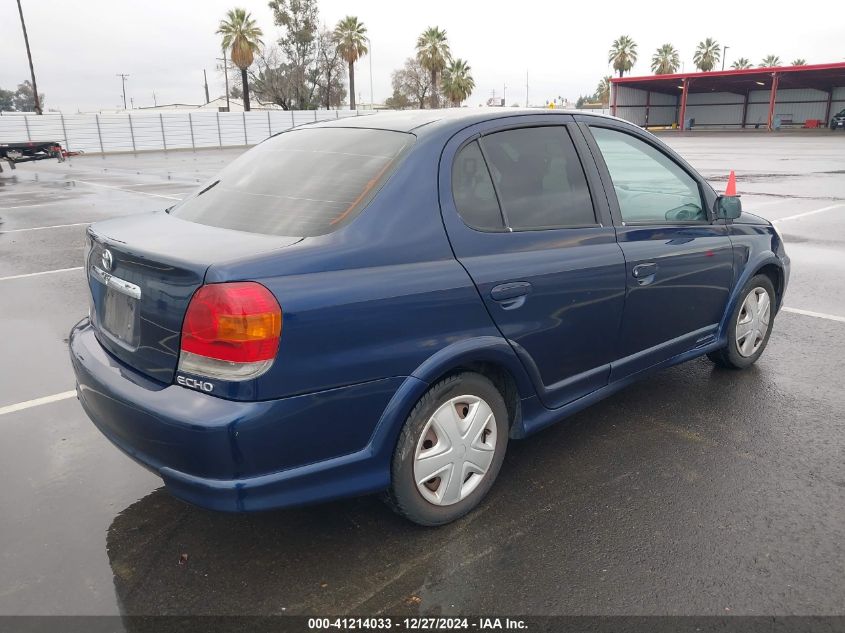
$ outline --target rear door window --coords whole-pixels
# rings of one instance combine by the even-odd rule
[[[452,174],[452,188],[456,207],[464,222],[474,228],[482,230],[503,230],[505,227],[491,178],[477,141],[473,141],[461,149],[454,160]]]
[[[483,136],[481,143],[508,226],[514,230],[574,227],[596,225],[596,219],[584,171],[568,132],[564,126],[512,129]]]
[[[172,216],[202,224],[255,233],[307,237],[330,233],[352,220],[369,201],[415,138],[412,134],[384,130],[341,128],[315,128],[287,132],[267,140],[239,157],[221,172],[215,180],[171,209]]]

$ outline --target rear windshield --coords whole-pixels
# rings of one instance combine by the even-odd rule
[[[332,232],[354,218],[367,203],[415,137],[405,133],[369,129],[318,128],[291,131],[267,140],[239,157],[196,193],[174,206],[169,213],[182,219],[217,227],[265,234],[310,237]]]

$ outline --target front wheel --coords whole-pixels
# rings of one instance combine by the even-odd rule
[[[761,356],[769,340],[774,319],[775,291],[770,278],[764,275],[757,275],[750,280],[743,289],[741,294],[742,300],[734,310],[728,326],[728,343],[726,347],[708,354],[709,359],[721,367],[740,369],[750,366]]]
[[[392,483],[385,500],[396,512],[416,523],[426,526],[440,525],[456,520],[477,506],[492,486],[500,469],[507,445],[509,428],[508,411],[501,394],[489,379],[479,374],[464,372],[447,378],[434,385],[418,402],[405,422],[392,461]]]

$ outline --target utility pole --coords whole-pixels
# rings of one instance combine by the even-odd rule
[[[131,109],[134,109],[134,99],[130,97],[130,105]]]
[[[528,108],[529,106],[529,92],[528,73],[528,69],[526,69],[526,106],[524,107]]]
[[[154,103],[154,107],[157,107],[156,94],[153,90],[152,94]]]
[[[31,75],[31,79],[34,96],[34,109],[37,115],[41,115],[43,114],[36,82],[28,37],[21,5],[21,0],[17,0],[18,7],[25,44],[28,60]]]
[[[128,109],[127,108],[126,99],[125,82],[130,75],[126,74],[117,73],[116,76],[120,77],[122,81],[123,104],[124,110]]]
[[[226,103],[226,112],[230,111],[229,93],[228,72],[228,64],[226,56],[226,50],[223,46],[223,66],[225,83]]]
[[[506,107],[507,105],[506,100],[506,94],[507,86],[505,83],[503,86],[503,90],[502,107]]]
[[[209,91],[206,71],[207,70],[203,69],[204,79],[204,84],[206,104],[210,102]]]
[[[725,67],[726,57],[726,53],[727,51],[730,47],[726,45],[724,47],[723,45],[722,62],[722,70],[724,71]]]

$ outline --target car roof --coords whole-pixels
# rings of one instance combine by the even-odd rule
[[[570,115],[579,114],[615,119],[616,118],[588,111],[559,109],[505,108],[453,108],[430,110],[400,111],[379,111],[369,114],[316,123],[308,127],[348,127],[377,129],[404,132],[424,133],[427,125],[439,123],[436,127],[440,129],[451,124],[458,128],[484,121],[513,116],[566,114]]]

